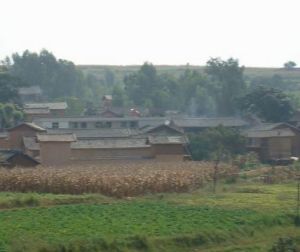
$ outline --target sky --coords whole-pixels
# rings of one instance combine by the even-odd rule
[[[210,57],[220,57],[224,59],[231,57],[238,59],[242,65],[250,67],[281,67],[286,61],[293,60],[300,66],[300,0],[25,0],[0,0],[0,59],[15,52],[21,53],[26,49],[37,52],[44,48],[50,51],[58,58],[70,60],[77,64],[122,65],[139,65],[146,61],[150,62],[156,65],[183,65],[188,63],[192,65],[204,65]]]

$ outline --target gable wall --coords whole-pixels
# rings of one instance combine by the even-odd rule
[[[26,136],[32,137],[36,136],[36,131],[28,126],[23,125],[21,126],[16,128],[9,131],[8,135],[9,147],[12,149],[17,149],[22,150],[24,149],[23,144],[23,137]]]

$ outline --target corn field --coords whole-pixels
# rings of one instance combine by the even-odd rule
[[[100,193],[107,196],[122,197],[135,196],[150,193],[177,192],[186,192],[201,187],[205,182],[210,181],[213,173],[213,164],[204,162],[129,162],[127,163],[113,162],[97,165],[82,165],[59,167],[19,168],[9,169],[0,168],[0,191],[21,192],[35,192],[44,193],[67,194]]]

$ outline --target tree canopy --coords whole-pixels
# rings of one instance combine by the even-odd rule
[[[194,160],[213,160],[220,159],[222,155],[228,158],[237,154],[242,154],[245,150],[244,148],[245,138],[239,134],[236,130],[225,127],[221,125],[215,128],[210,128],[203,131],[203,132],[191,134],[189,137],[190,141],[190,149]]]
[[[288,120],[293,114],[293,109],[289,97],[281,91],[277,89],[264,87],[258,87],[251,92],[247,94],[239,100],[239,105],[241,110],[245,112],[249,112],[255,114],[262,119],[268,122],[283,122]]]

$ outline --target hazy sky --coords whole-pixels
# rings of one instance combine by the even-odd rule
[[[291,59],[300,65],[300,0],[127,0],[0,0],[0,59],[15,52],[22,52],[26,49],[33,51],[40,51],[43,47],[52,52],[59,58],[67,59],[79,64],[141,64],[145,61],[149,61],[155,64],[189,64],[202,65],[211,57],[238,58],[245,66],[279,66]]]

